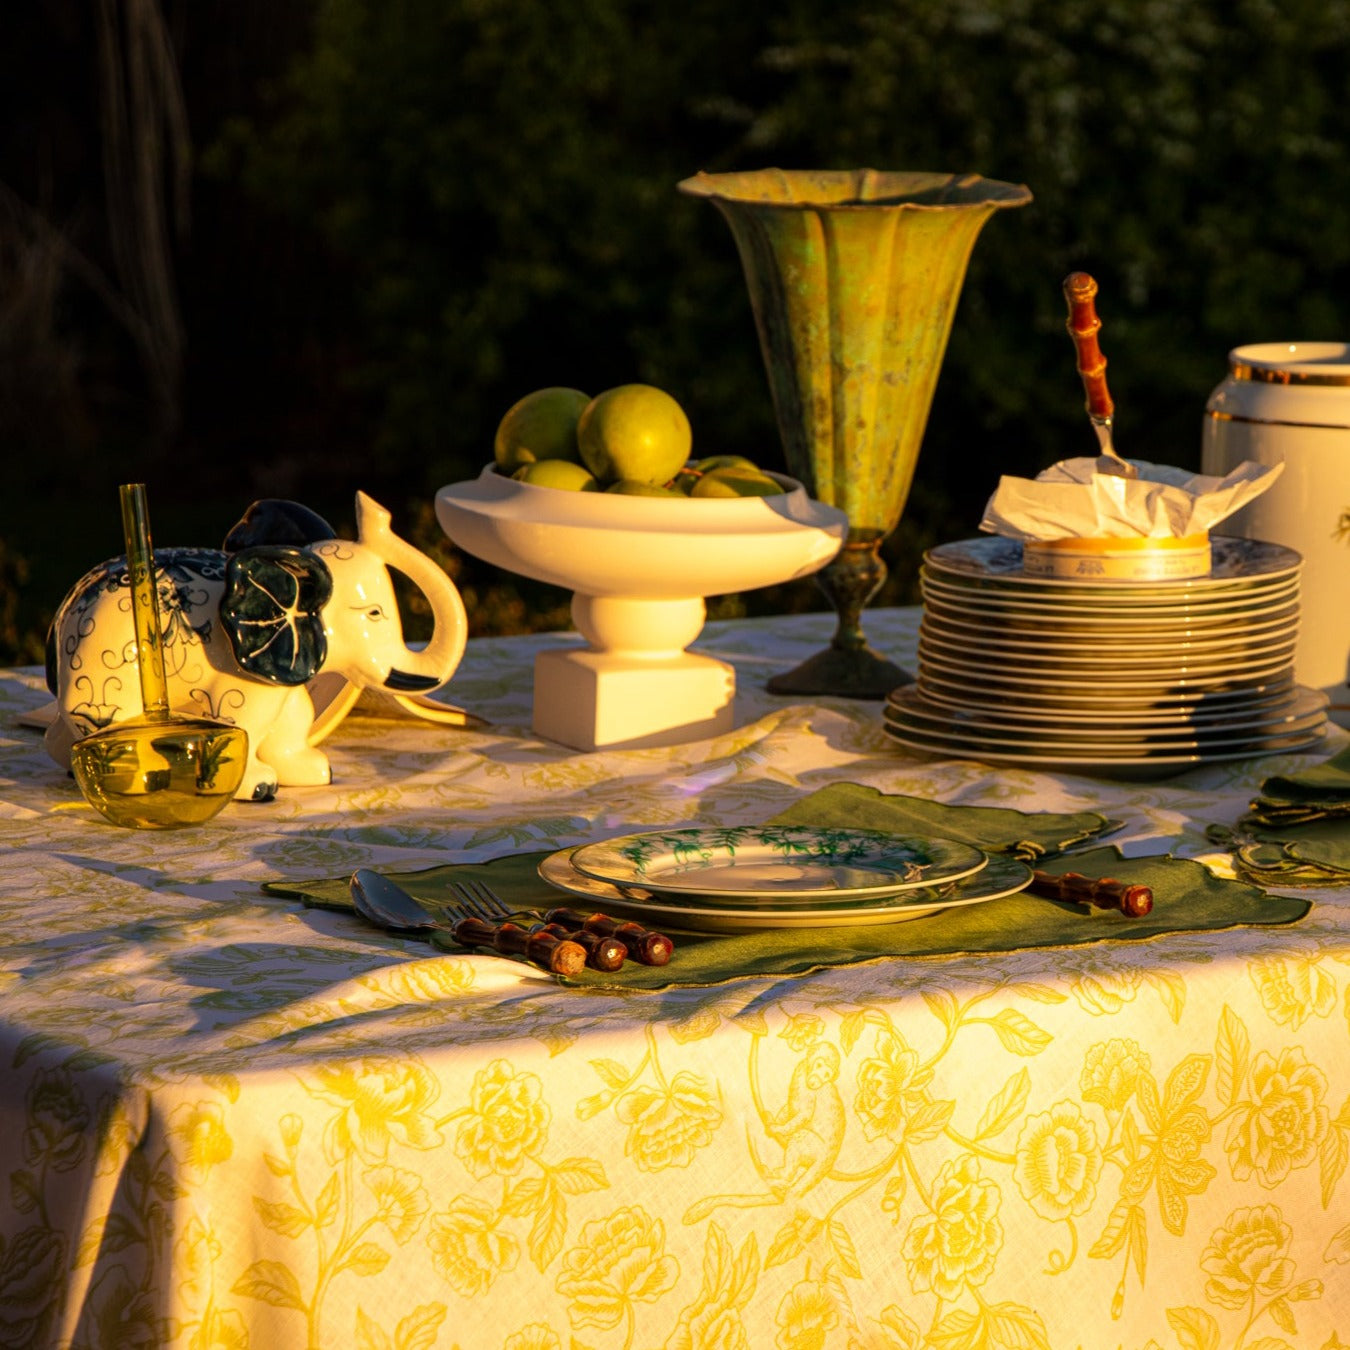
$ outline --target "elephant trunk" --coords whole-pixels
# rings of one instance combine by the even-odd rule
[[[395,534],[390,527],[391,514],[362,491],[356,497],[358,541],[376,553],[390,567],[406,575],[427,599],[435,619],[431,639],[421,651],[406,648],[397,668],[391,671],[384,685],[395,693],[433,689],[450,679],[462,659],[467,639],[467,618],[459,592],[443,569],[431,558]]]

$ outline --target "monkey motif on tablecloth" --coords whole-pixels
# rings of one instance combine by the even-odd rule
[[[685,1213],[684,1223],[696,1224],[718,1207],[751,1207],[781,1204],[790,1197],[801,1198],[823,1180],[836,1175],[836,1165],[843,1146],[846,1126],[845,1107],[837,1085],[841,1064],[839,1050],[829,1042],[814,1041],[793,1068],[784,1105],[771,1116],[760,1112],[765,1133],[784,1150],[781,1165],[767,1165],[758,1155],[752,1137],[749,1142],[752,1160],[767,1189],[757,1192],[720,1194],[704,1198]],[[751,1075],[755,1073],[755,1058],[752,1050]]]

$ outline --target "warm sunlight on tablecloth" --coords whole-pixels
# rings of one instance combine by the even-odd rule
[[[1317,755],[1213,766],[1165,782],[1132,784],[907,756],[883,735],[877,704],[771,699],[761,680],[819,646],[831,623],[822,616],[709,625],[701,645],[736,662],[742,695],[735,733],[672,749],[584,755],[541,742],[528,732],[531,658],[560,636],[473,643],[451,696],[492,721],[487,730],[351,721],[332,737],[333,788],[284,792],[274,804],[233,806],[207,828],[170,834],[124,833],[100,822],[12,717],[45,701],[36,673],[0,675],[0,923],[0,1345],[286,1349],[503,1350],[971,1348],[1326,1347],[1350,1341],[1350,891],[1309,890],[1314,909],[1298,924],[980,957],[926,957],[667,992],[562,990],[541,974],[494,957],[446,954],[368,930],[357,919],[263,896],[262,881],[338,874],[366,864],[391,872],[579,842],[647,827],[760,822],[840,778],[946,802],[1106,814],[1127,824],[1112,840],[1131,852],[1216,857],[1204,826],[1236,820],[1266,775],[1307,766]],[[900,660],[912,659],[917,610],[869,614],[869,637]]]

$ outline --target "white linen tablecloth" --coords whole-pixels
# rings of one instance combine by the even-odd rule
[[[1235,820],[1266,775],[1307,766],[1318,754],[1216,765],[1161,782],[1135,784],[907,755],[883,734],[878,704],[771,698],[761,681],[824,644],[833,620],[815,616],[709,624],[699,645],[738,666],[738,728],[723,738],[672,748],[582,755],[530,734],[531,658],[567,635],[473,642],[448,694],[492,722],[485,731],[351,720],[329,740],[335,784],[229,808],[207,827],[168,833],[121,831],[101,822],[13,716],[47,700],[36,671],[0,673],[0,924],[0,1345],[360,1350],[596,1350],[725,1348],[1192,1347],[1333,1347],[1350,1342],[1350,891],[1313,891],[1313,912],[1297,924],[973,958],[912,959],[658,993],[564,990],[536,971],[493,956],[448,955],[367,929],[357,919],[264,897],[262,881],[417,867],[580,842],[649,827],[761,822],[813,789],[843,779],[947,802],[1103,813],[1128,823],[1113,840],[1130,852],[1213,856],[1203,826]],[[918,610],[868,612],[872,642],[912,663]]]

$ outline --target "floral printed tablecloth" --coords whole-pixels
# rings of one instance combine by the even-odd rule
[[[1207,767],[1164,782],[1134,784],[909,756],[884,737],[876,704],[772,699],[761,681],[823,644],[831,621],[818,615],[709,625],[699,645],[735,661],[741,686],[735,732],[672,749],[582,754],[540,741],[528,731],[532,655],[568,636],[473,642],[449,693],[492,722],[485,731],[351,720],[330,739],[336,784],[229,809],[208,827],[169,834],[122,832],[100,822],[14,717],[47,699],[36,671],[0,674],[0,1346],[283,1350],[577,1350],[1038,1347],[1294,1350],[1350,1345],[1350,894],[1311,890],[1312,914],[1295,925],[976,958],[932,957],[659,993],[566,991],[532,970],[491,956],[443,954],[365,929],[356,919],[262,896],[262,881],[338,874],[362,865],[398,870],[583,841],[647,827],[763,821],[822,784],[845,779],[949,802],[1102,813],[1125,820],[1124,850],[1211,858],[1205,825],[1236,820],[1264,776],[1308,765],[1309,755]],[[900,660],[913,660],[917,610],[870,613],[869,637]]]

